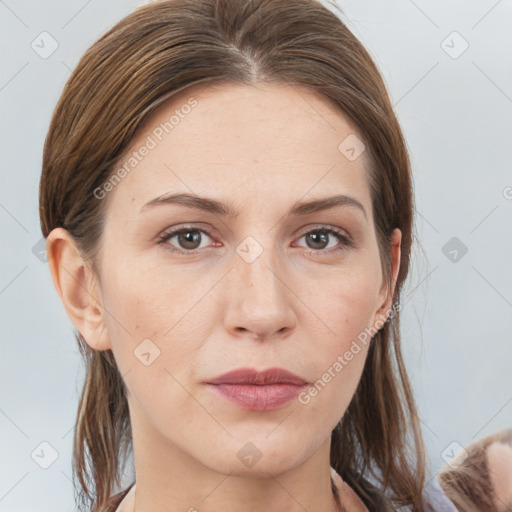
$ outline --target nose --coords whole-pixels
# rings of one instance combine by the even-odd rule
[[[234,266],[227,276],[229,280],[227,304],[225,319],[225,328],[236,337],[257,338],[262,341],[276,340],[289,336],[295,328],[297,320],[293,307],[293,299],[296,295],[287,283],[286,274],[276,258],[271,258],[270,249],[266,249],[256,260],[249,263],[237,254],[234,255]]]

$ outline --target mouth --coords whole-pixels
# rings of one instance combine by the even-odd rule
[[[280,368],[273,368],[260,372],[250,368],[242,368],[227,373],[205,383],[212,392],[221,398],[241,408],[249,410],[266,411],[278,409],[297,397],[309,385],[306,380],[288,371]]]

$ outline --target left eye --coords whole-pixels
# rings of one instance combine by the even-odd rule
[[[308,242],[313,244],[313,246],[308,246],[308,248],[321,251],[326,249],[330,249],[333,245],[329,246],[329,238],[335,238],[338,242],[342,242],[342,246],[349,246],[350,244],[348,238],[339,232],[333,229],[327,228],[318,228],[310,231],[302,235],[301,239],[305,237]]]

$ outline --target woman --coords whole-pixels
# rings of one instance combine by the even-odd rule
[[[74,473],[83,511],[229,510],[331,511],[454,510],[438,489],[426,486],[425,456],[417,413],[401,354],[399,325],[400,291],[408,273],[413,231],[413,201],[409,159],[401,130],[379,72],[362,45],[335,15],[315,0],[284,2],[277,0],[167,0],[141,7],[117,24],[86,52],[69,80],[54,113],[45,144],[40,191],[40,214],[52,279],[75,329],[87,372],[77,415],[74,443]],[[132,447],[137,482],[119,492],[122,472]]]

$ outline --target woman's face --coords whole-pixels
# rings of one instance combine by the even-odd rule
[[[382,275],[366,171],[366,154],[353,124],[322,97],[305,88],[275,85],[198,87],[190,88],[162,106],[147,122],[116,169],[121,178],[107,194],[108,206],[101,248],[97,297],[105,312],[99,325],[86,327],[82,333],[92,348],[111,348],[127,387],[134,440],[158,457],[170,449],[224,474],[277,473],[298,466],[322,447],[327,450],[331,432],[342,417],[356,389],[368,351],[360,333],[383,326],[391,300]],[[211,386],[207,382],[235,369],[248,368],[260,371],[276,367],[290,371],[310,384],[302,387],[266,386],[268,392],[241,386]],[[395,268],[399,257],[400,231],[396,229],[393,237]],[[296,390],[295,397],[271,402],[283,390]],[[351,198],[321,206],[318,202],[341,195]],[[182,201],[163,200],[181,194]],[[235,401],[225,399],[230,391]]]

